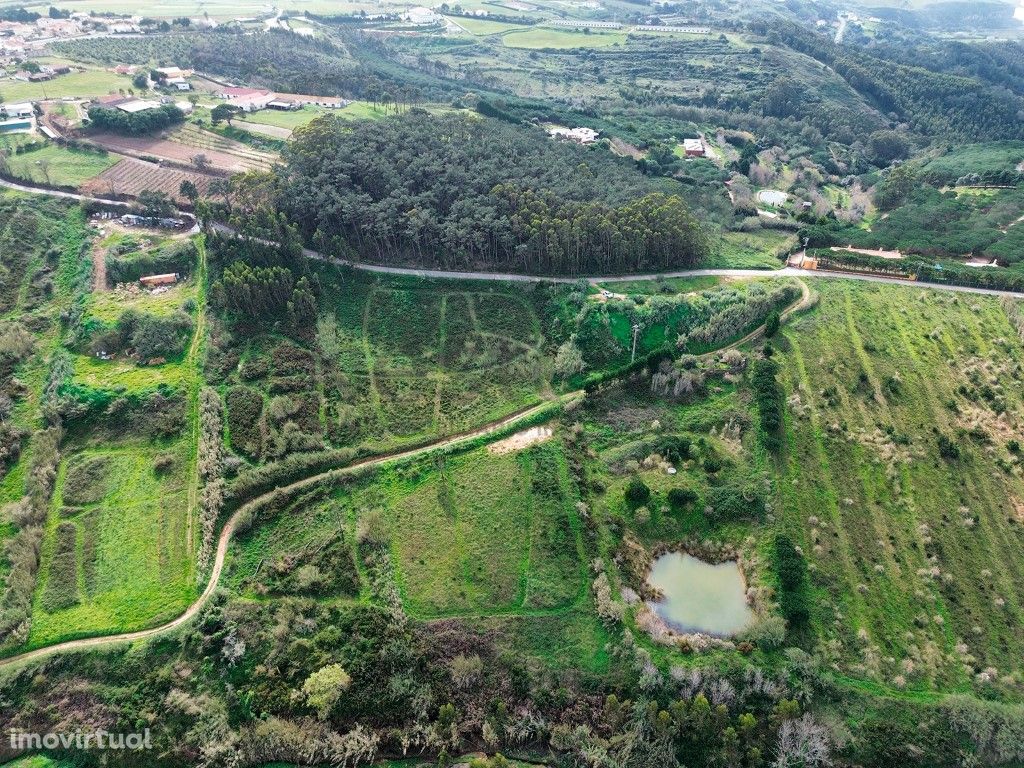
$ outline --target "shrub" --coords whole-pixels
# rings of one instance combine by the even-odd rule
[[[79,603],[78,588],[77,547],[77,527],[74,523],[66,521],[58,525],[55,535],[56,541],[41,602],[46,611],[52,613],[74,606]]]
[[[696,502],[698,498],[698,494],[691,488],[684,486],[670,489],[667,496],[668,501],[671,506],[677,509]]]
[[[477,654],[469,655],[459,654],[452,659],[449,665],[453,681],[458,688],[469,688],[478,682],[482,676],[483,670],[483,662]]]
[[[628,484],[624,492],[624,497],[628,504],[634,507],[638,507],[646,503],[651,498],[651,492],[649,488],[641,478],[634,476]]]
[[[107,476],[111,463],[110,457],[105,455],[96,455],[92,456],[80,456],[69,462],[63,484],[63,499],[66,504],[77,506],[82,506],[99,502],[106,495],[108,488],[108,480]]]
[[[316,710],[319,720],[325,720],[339,700],[342,694],[351,684],[351,677],[340,664],[332,664],[323,667],[310,675],[305,681],[302,687],[302,693],[308,706]]]
[[[253,458],[258,458],[262,452],[261,421],[264,403],[262,394],[248,387],[236,386],[229,389],[226,398],[228,414],[228,425],[231,447],[240,453]]]
[[[940,434],[938,438],[938,450],[941,457],[951,461],[955,461],[960,459],[962,454],[960,446],[944,434]]]
[[[771,650],[781,647],[785,640],[786,632],[786,622],[780,615],[770,614],[759,619],[741,634],[741,638],[756,645],[765,650]]]
[[[777,452],[782,448],[781,432],[784,419],[784,399],[782,390],[777,380],[778,364],[770,359],[761,359],[754,364],[752,376],[752,384],[760,421],[762,442],[769,451]]]
[[[783,615],[789,623],[791,631],[799,631],[806,628],[810,619],[806,582],[806,562],[790,538],[781,533],[775,540],[775,562],[780,584],[780,605]]]

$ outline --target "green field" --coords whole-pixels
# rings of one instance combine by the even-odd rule
[[[702,268],[780,269],[783,265],[783,260],[779,257],[786,254],[797,245],[796,235],[784,231],[763,229],[753,232],[724,232],[713,242],[711,255],[701,264]]]
[[[600,48],[625,43],[627,39],[626,34],[619,32],[609,32],[593,30],[586,32],[582,30],[568,30],[545,28],[535,28],[524,31],[507,33],[502,38],[504,45],[514,48],[537,49],[549,49]]]
[[[816,312],[785,330],[785,389],[797,400],[790,413],[787,453],[779,483],[785,526],[801,542],[814,569],[815,622],[824,646],[844,674],[888,686],[951,691],[968,685],[973,674],[993,666],[1002,675],[1020,675],[1022,588],[1024,487],[1011,441],[1021,439],[1022,399],[1016,381],[1022,343],[997,300],[914,289],[816,282],[823,299]],[[939,455],[940,436],[951,441],[960,457]]]
[[[67,97],[90,98],[132,88],[130,78],[103,70],[89,70],[60,75],[51,80],[37,83],[33,83],[10,80],[0,81],[0,93],[7,102],[34,101]]]
[[[123,631],[170,619],[180,614],[195,597],[191,543],[187,538],[189,505],[186,494],[190,467],[187,442],[170,450],[171,470],[157,473],[153,462],[163,451],[150,445],[129,443],[71,453],[61,464],[51,517],[44,543],[40,578],[29,646],[45,645],[70,637]],[[55,558],[57,528],[72,524],[77,538],[68,557]]]
[[[196,285],[183,281],[158,294],[134,288],[117,289],[90,293],[87,310],[90,316],[106,324],[114,324],[125,310],[131,309],[159,316],[167,316],[182,308],[183,303],[190,299],[194,300],[196,296]]]
[[[471,34],[479,36],[484,36],[496,34],[500,34],[514,30],[524,29],[524,25],[520,25],[488,20],[483,18],[449,17],[449,20],[463,28]]]
[[[38,183],[46,183],[57,186],[74,187],[98,175],[118,162],[120,158],[114,155],[63,147],[52,144],[48,144],[41,149],[12,156],[8,161],[12,175]]]

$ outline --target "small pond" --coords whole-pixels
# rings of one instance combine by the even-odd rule
[[[777,190],[762,190],[756,193],[757,200],[762,203],[773,206],[781,206],[787,201],[788,195],[784,192]]]
[[[702,633],[719,637],[728,637],[738,633],[751,623],[753,614],[746,601],[745,580],[736,561],[711,564],[685,553],[669,552],[655,559],[647,581],[665,596],[660,600],[647,603],[671,629],[681,633]]]

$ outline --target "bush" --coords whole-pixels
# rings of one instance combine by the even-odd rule
[[[948,460],[953,461],[960,460],[962,453],[960,447],[946,435],[940,434],[938,438],[938,450],[941,457]]]
[[[94,456],[80,456],[69,462],[63,484],[63,499],[65,504],[76,506],[82,506],[99,502],[106,495],[108,488],[108,474],[111,462],[110,457],[103,455]]]
[[[231,445],[234,450],[252,458],[258,458],[262,452],[261,421],[264,403],[262,394],[248,387],[236,386],[229,389],[226,398],[228,413],[228,427]]]
[[[762,442],[769,451],[778,452],[782,446],[781,433],[784,420],[784,399],[782,390],[776,378],[779,366],[772,359],[762,359],[753,364],[752,383],[760,421]]]
[[[780,606],[784,617],[789,623],[791,632],[799,632],[807,628],[810,618],[810,613],[807,594],[807,569],[805,560],[789,537],[781,533],[775,539],[775,562],[780,584]]]
[[[651,491],[644,481],[638,477],[634,476],[628,484],[624,492],[624,497],[628,504],[633,507],[638,507],[647,503],[651,495]]]
[[[673,488],[668,492],[667,498],[670,505],[675,508],[680,508],[696,502],[698,498],[698,494],[691,488],[685,486]]]

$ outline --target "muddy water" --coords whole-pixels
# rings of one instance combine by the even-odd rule
[[[660,600],[648,602],[649,606],[673,629],[682,633],[703,633],[720,637],[728,637],[738,633],[751,623],[753,615],[746,601],[744,578],[736,561],[711,564],[684,553],[670,552],[655,559],[647,581],[665,596]]]

